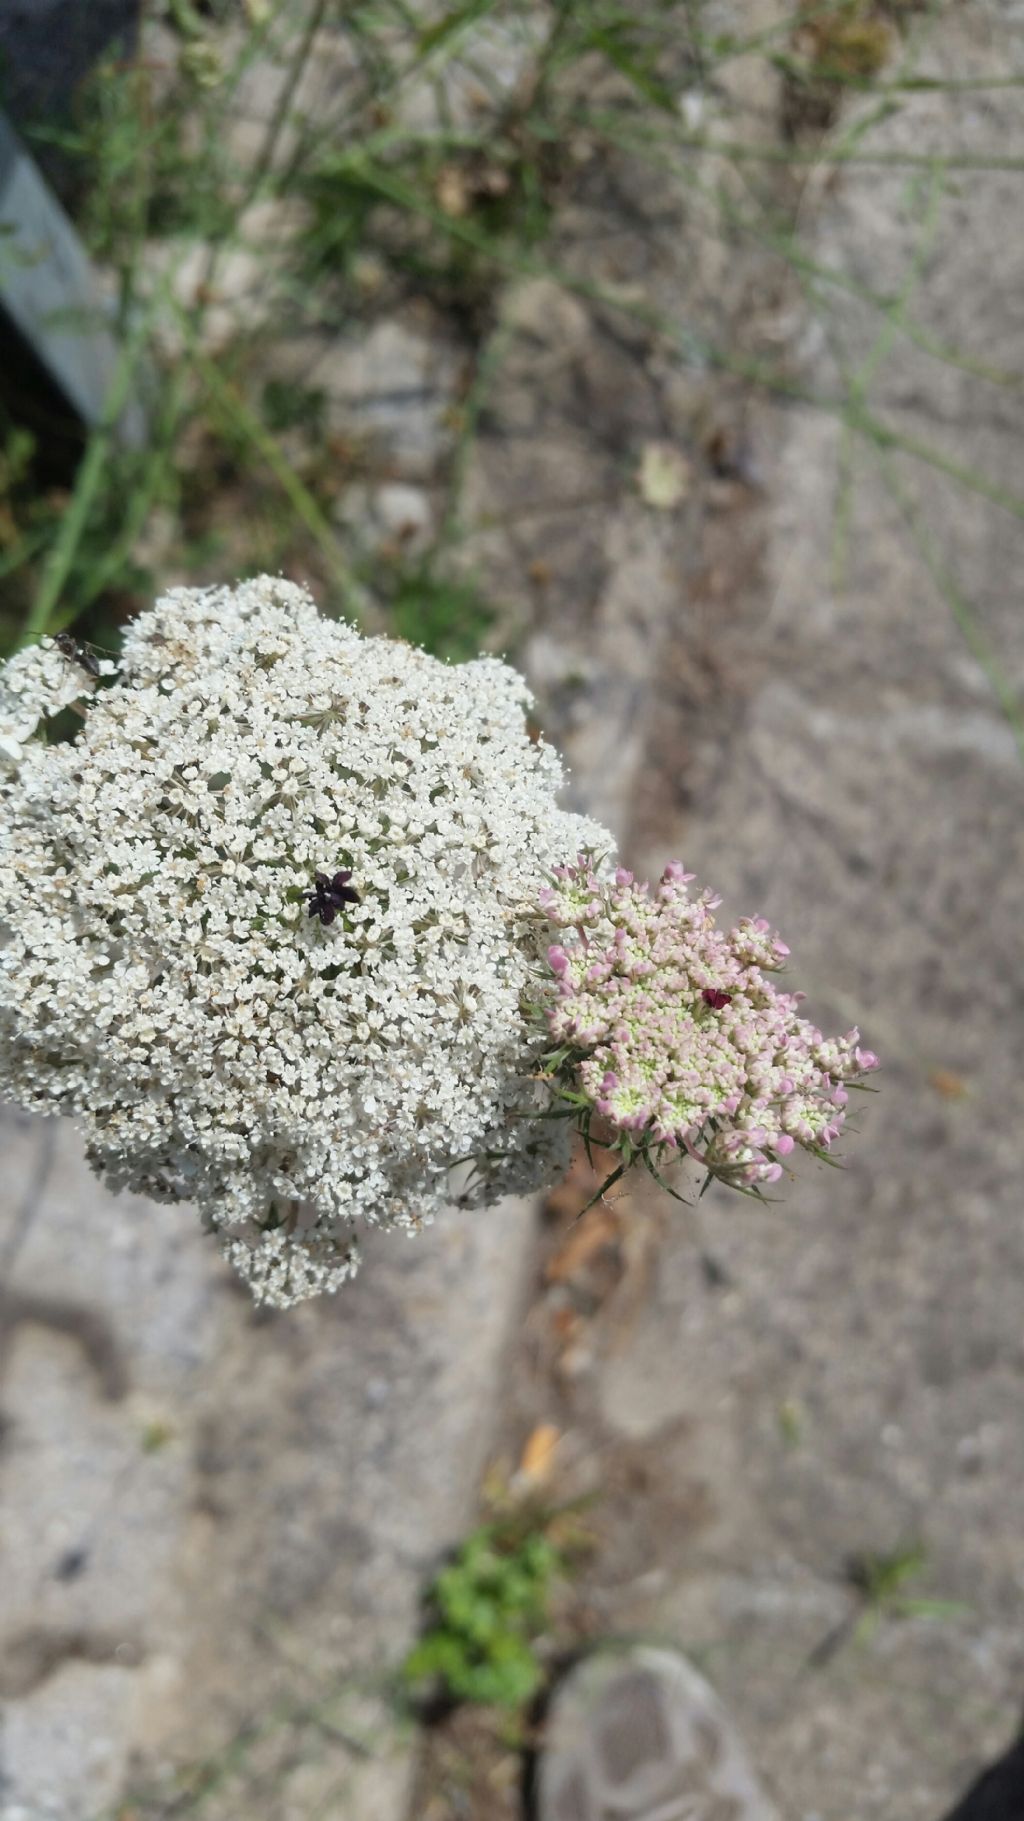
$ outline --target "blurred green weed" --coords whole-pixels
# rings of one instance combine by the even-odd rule
[[[866,1552],[851,1559],[847,1571],[849,1585],[861,1599],[862,1609],[853,1633],[855,1641],[865,1644],[884,1619],[947,1618],[960,1616],[967,1610],[962,1603],[922,1596],[910,1592],[911,1586],[928,1568],[928,1553],[923,1543],[916,1541],[892,1551],[880,1553]]]
[[[808,1668],[823,1669],[846,1643],[867,1646],[883,1622],[916,1619],[944,1620],[960,1618],[970,1610],[962,1603],[911,1593],[911,1585],[928,1570],[929,1562],[925,1543],[915,1540],[890,1551],[862,1551],[850,1557],[844,1567],[844,1582],[854,1601],[845,1617],[827,1632],[807,1657]]]
[[[432,1582],[427,1595],[428,1627],[404,1662],[401,1679],[416,1699],[521,1709],[537,1691],[545,1673],[535,1643],[547,1626],[553,1584],[565,1570],[565,1561],[542,1525],[524,1528],[521,1519],[485,1525],[471,1534]]]
[[[389,628],[396,636],[423,646],[437,656],[458,662],[474,657],[483,649],[496,618],[496,609],[474,584],[447,579],[426,565],[400,566],[385,583]]]

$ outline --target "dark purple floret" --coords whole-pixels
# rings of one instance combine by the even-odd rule
[[[706,988],[701,992],[704,1002],[713,1009],[721,1009],[731,1002],[732,994],[716,988]]]
[[[360,902],[359,892],[349,884],[352,874],[347,870],[341,870],[331,877],[321,872],[315,873],[314,890],[307,898],[308,914],[310,918],[319,917],[324,928],[332,924],[338,911],[346,905]]]

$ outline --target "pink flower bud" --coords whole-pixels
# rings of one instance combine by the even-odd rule
[[[859,1032],[831,1040],[798,1014],[804,994],[777,992],[770,979],[790,950],[763,917],[742,919],[733,930],[718,930],[713,913],[721,900],[708,889],[691,898],[684,889],[692,880],[680,861],[670,861],[654,891],[620,866],[612,879],[599,880],[585,855],[553,898],[553,924],[576,923],[581,941],[547,951],[558,986],[547,1013],[552,1035],[589,1053],[566,1063],[590,1108],[610,1120],[619,1134],[639,1134],[639,1145],[675,1146],[734,1186],[778,1183],[797,1144],[825,1152],[842,1130],[848,1098],[844,1081],[879,1065],[874,1053],[858,1048]]]

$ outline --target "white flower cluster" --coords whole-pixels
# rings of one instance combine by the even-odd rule
[[[0,769],[20,763],[25,748],[45,719],[91,695],[96,685],[95,677],[72,657],[67,656],[52,639],[44,644],[29,646],[11,658],[0,670]],[[111,674],[115,667],[106,660],[100,660],[95,666],[97,674]]]
[[[119,679],[96,692],[74,743],[28,743],[0,779],[0,1083],[26,1107],[72,1115],[84,1135],[89,1163],[112,1186],[197,1204],[259,1299],[282,1306],[344,1281],[354,1268],[353,1221],[419,1228],[445,1203],[454,1162],[477,1161],[469,1198],[478,1206],[550,1178],[558,1165],[562,1122],[542,1122],[543,1090],[531,1082],[540,1040],[523,1014],[523,992],[538,966],[537,894],[553,867],[585,847],[610,846],[604,831],[555,805],[562,772],[552,749],[529,738],[522,678],[492,657],[453,669],[416,649],[323,620],[303,589],[264,577],[233,589],[173,590],[128,629]],[[351,877],[344,904],[317,898],[342,871]],[[0,692],[13,690],[25,658],[0,671]],[[36,663],[75,665],[48,646]]]

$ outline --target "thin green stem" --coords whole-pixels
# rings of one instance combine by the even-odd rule
[[[671,144],[676,150],[709,154],[735,162],[790,166],[847,165],[876,168],[931,170],[940,161],[949,171],[1024,172],[1024,156],[996,152],[950,153],[939,149],[916,152],[890,148],[874,150],[840,144],[803,146],[765,142],[755,144],[717,138],[712,134],[671,134]],[[623,143],[621,116],[586,110],[576,117],[577,124],[602,134],[616,128]],[[636,151],[653,142],[664,142],[665,134],[634,127],[631,135]]]
[[[862,364],[855,374],[850,390],[852,398],[859,402],[866,402],[871,381],[890,351],[905,321],[907,308],[921,280],[926,262],[934,245],[939,219],[939,206],[944,190],[943,172],[936,166],[929,174],[921,232],[902,285],[893,303],[883,311],[884,318],[877,335]]]
[[[513,332],[507,322],[499,322],[478,355],[471,385],[461,407],[461,421],[456,445],[451,460],[445,509],[436,544],[437,552],[444,550],[457,539],[462,529],[460,512],[467,474],[482,411]]]
[[[895,499],[904,525],[920,557],[947,605],[969,650],[985,676],[1013,735],[1022,763],[1024,763],[1024,705],[1005,677],[998,656],[981,627],[948,568],[936,552],[931,535],[922,525],[919,512],[913,505],[894,464],[885,449],[877,448],[873,453],[890,495]]]
[[[118,425],[136,378],[147,336],[150,319],[143,317],[121,350],[110,386],[102,419],[91,434],[77,473],[71,499],[43,568],[39,588],[23,630],[23,642],[46,634],[73,566],[94,505],[98,497],[116,438]]]
[[[124,520],[119,530],[92,565],[83,581],[77,608],[80,613],[99,596],[128,560],[144,527],[159,489],[171,466],[171,452],[176,439],[177,427],[184,402],[184,383],[182,374],[176,373],[166,386],[151,432],[152,445],[146,456],[142,472],[126,503]]]
[[[316,500],[289,463],[275,438],[210,358],[201,350],[183,314],[182,319],[189,342],[192,361],[209,394],[222,413],[257,453],[273,475],[301,521],[314,539],[338,593],[341,606],[348,617],[357,622],[365,616],[366,597],[341,553],[335,532]]]
[[[248,181],[240,213],[255,199],[272,167],[279,143],[299,84],[308,66],[316,36],[323,23],[327,7],[327,0],[314,0],[266,134],[260,152]]]

